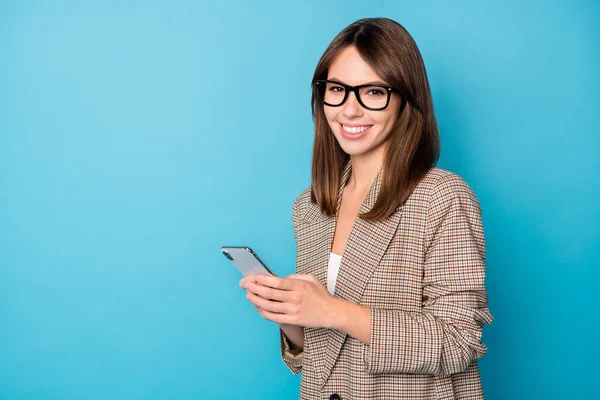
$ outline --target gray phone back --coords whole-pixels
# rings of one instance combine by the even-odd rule
[[[222,246],[221,251],[234,265],[244,276],[256,275],[260,274],[265,275],[271,275],[276,276],[260,259],[256,253],[250,247],[244,247]]]

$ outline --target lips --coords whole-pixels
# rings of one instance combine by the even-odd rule
[[[347,125],[345,126],[352,129],[350,130],[359,130],[359,131],[355,133],[349,132],[344,129],[344,125],[340,123],[340,128],[344,137],[350,140],[357,140],[362,138],[367,135],[372,127],[372,125],[353,126],[353,128]],[[360,131],[360,128],[366,127],[364,126],[368,126],[367,130]]]

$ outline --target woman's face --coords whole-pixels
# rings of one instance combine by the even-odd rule
[[[367,110],[360,105],[355,94],[351,92],[342,106],[334,107],[323,105],[325,114],[332,131],[343,150],[350,155],[354,156],[367,154],[383,148],[382,144],[384,143],[397,117],[400,101],[397,93],[392,93],[389,105],[385,109],[378,111]],[[377,82],[383,84],[387,84],[361,57],[354,46],[348,46],[335,57],[328,70],[328,75],[327,79],[354,86],[369,83]],[[369,128],[364,132],[359,132],[365,127]]]

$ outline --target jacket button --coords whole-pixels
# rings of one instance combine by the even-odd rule
[[[340,396],[336,393],[332,394],[329,398],[329,400],[341,400]]]

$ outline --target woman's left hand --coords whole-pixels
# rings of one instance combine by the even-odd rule
[[[277,323],[317,328],[330,328],[336,313],[337,300],[313,275],[294,274],[284,278],[262,275],[256,275],[245,284],[248,300],[261,309],[260,313],[263,318]]]

